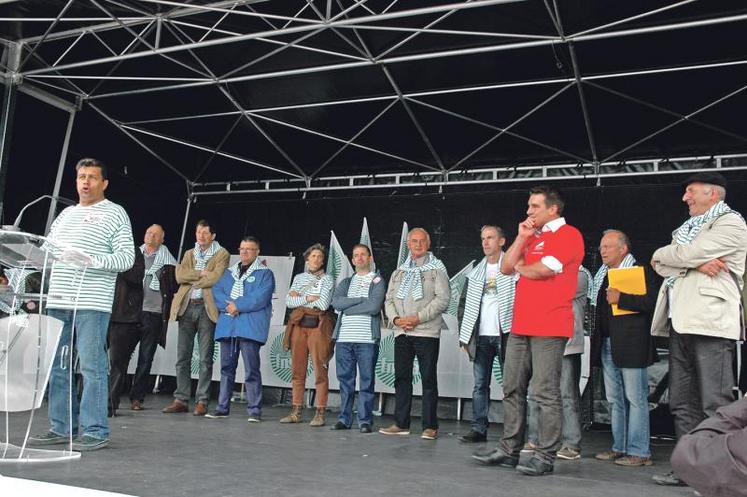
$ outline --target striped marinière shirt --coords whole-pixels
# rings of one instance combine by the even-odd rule
[[[58,257],[66,248],[75,248],[92,257],[96,268],[90,267],[84,272],[60,261],[56,261],[52,268],[50,279],[48,308],[71,309],[75,307],[75,299],[80,285],[80,294],[77,301],[77,308],[111,313],[117,273],[130,269],[134,262],[134,245],[130,220],[125,210],[119,205],[106,199],[91,206],[76,205],[63,210],[53,223],[48,236],[55,246],[52,253]]]
[[[320,279],[308,272],[296,274],[293,280],[289,291],[295,291],[301,294],[297,297],[286,296],[286,303],[287,307],[293,309],[301,306],[309,308],[316,308],[322,310],[326,310],[330,307],[334,283],[330,275],[325,274]],[[309,303],[305,298],[310,295],[317,295],[321,298]]]
[[[374,343],[372,336],[372,320],[370,315],[347,315],[343,312],[341,318],[341,323],[337,342],[364,343]],[[373,272],[363,276],[356,274],[352,276],[348,290],[347,297],[352,298],[361,297],[368,298],[372,280],[377,274]]]

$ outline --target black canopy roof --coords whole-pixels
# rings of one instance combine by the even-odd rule
[[[433,178],[483,168],[513,171],[545,165],[570,165],[588,175],[613,171],[636,172],[625,165],[639,159],[719,156],[747,151],[747,96],[747,4],[742,1],[627,1],[623,2],[480,0],[455,2],[414,0],[197,0],[31,0],[0,3],[0,34],[7,46],[2,70],[24,89],[41,91],[77,105],[96,117],[75,124],[96,131],[101,141],[126,139],[160,170],[180,175],[192,188],[271,179],[335,184],[356,175],[416,174]],[[741,161],[721,165],[743,166]]]

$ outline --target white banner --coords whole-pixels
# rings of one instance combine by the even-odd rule
[[[272,296],[272,307],[271,326],[282,326],[285,320],[286,306],[285,298],[290,287],[295,260],[294,256],[264,256],[260,254],[259,259],[264,264],[272,271],[275,279],[275,290]],[[168,328],[166,350],[158,347],[155,355],[151,374],[159,374],[169,376],[175,376],[176,351],[178,332],[178,323],[170,322]],[[196,336],[195,338],[191,366],[192,375],[195,379],[199,373],[199,354]],[[127,372],[134,375],[139,351],[139,345],[134,352]],[[219,366],[213,370],[215,380],[215,370],[220,371],[219,345],[215,343],[214,348],[214,363]],[[240,262],[239,254],[230,255],[229,266]],[[243,375],[243,366],[241,374]]]
[[[465,353],[458,346],[458,331],[442,330],[438,366],[438,385],[440,397],[457,398],[472,398],[473,379],[472,364]],[[281,349],[285,327],[274,325],[270,327],[269,339],[260,351],[262,380],[264,386],[291,388],[291,362],[290,353]],[[376,392],[394,393],[394,335],[392,330],[382,329],[379,357],[376,368]],[[175,372],[178,326],[177,322],[170,322],[169,326],[166,349],[158,348],[154,358],[151,374],[174,376]],[[491,378],[491,399],[503,399],[502,389],[497,380],[499,372],[496,361]],[[329,363],[329,389],[339,391],[339,384],[337,380],[335,358]],[[413,394],[421,395],[422,389],[418,367],[416,359],[413,371]],[[217,346],[212,375],[214,381],[220,381],[220,354]],[[314,372],[310,361],[307,372],[306,388],[314,389]],[[237,382],[241,382],[244,376],[243,364],[240,360],[236,373]],[[130,374],[134,372],[136,360],[132,360],[130,367]],[[197,371],[193,370],[193,379],[198,377]]]
[[[291,364],[290,353],[281,349],[285,327],[283,323],[286,311],[285,298],[290,287],[295,258],[280,256],[260,256],[260,259],[274,272],[276,287],[272,298],[273,312],[268,340],[260,351],[262,380],[264,386],[291,388]],[[438,366],[438,382],[439,396],[447,398],[471,398],[473,386],[472,364],[465,353],[458,346],[458,327],[442,330]],[[394,393],[394,335],[392,330],[382,328],[379,356],[376,368],[376,393]],[[154,357],[151,375],[175,376],[178,323],[169,322],[166,349],[158,348]],[[492,369],[490,397],[495,401],[503,398],[497,358]],[[589,372],[589,340],[587,336],[586,341],[586,353],[582,356],[581,389],[585,388]],[[339,390],[334,356],[329,365],[329,389]],[[413,394],[422,395],[422,388],[416,359],[413,371]],[[220,359],[219,348],[216,343],[214,355],[213,381],[220,381]],[[314,389],[314,374],[312,364],[308,363],[306,388]],[[192,373],[193,378],[197,379],[199,358],[195,345]],[[239,361],[235,377],[240,383],[244,376],[243,362]],[[129,373],[135,373],[137,349],[130,364]],[[231,264],[238,262],[238,256],[231,256]]]

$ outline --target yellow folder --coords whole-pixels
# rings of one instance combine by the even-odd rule
[[[641,266],[633,266],[635,267],[611,269],[608,272],[609,287],[614,288],[625,294],[638,295],[646,295],[646,286],[644,268]],[[611,305],[613,316],[617,316],[637,313],[637,311],[631,311],[619,309],[616,303]]]

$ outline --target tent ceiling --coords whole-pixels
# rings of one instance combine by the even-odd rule
[[[332,176],[438,173],[501,167],[521,168],[547,164],[577,164],[599,173],[599,164],[653,158],[747,152],[747,121],[743,118],[747,86],[747,4],[741,1],[645,1],[607,2],[515,0],[432,1],[416,0],[96,0],[74,1],[27,0],[0,4],[0,38],[20,56],[4,58],[2,71],[24,87],[32,86],[96,111],[114,133],[125,132],[193,183],[280,179],[313,181]]]

